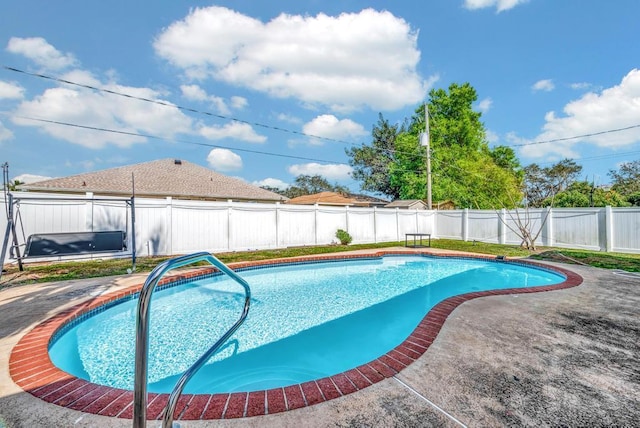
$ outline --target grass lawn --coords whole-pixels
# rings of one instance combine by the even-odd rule
[[[552,261],[564,263],[577,264],[583,264],[606,269],[615,269],[624,270],[630,272],[640,272],[640,254],[606,253],[580,250],[557,249],[555,250],[543,251],[539,253],[530,255],[531,259]]]
[[[534,253],[513,245],[503,245],[480,242],[442,239],[434,239],[431,246],[435,248],[514,257],[528,257],[539,260],[547,260],[565,263],[580,263],[608,269],[621,269],[634,272],[640,272],[640,255],[605,253],[587,251],[541,248]],[[121,259],[77,261],[56,263],[33,263],[25,264],[25,270],[21,273],[16,265],[6,265],[0,283],[0,288],[26,283],[57,281],[126,274],[131,267],[131,259]],[[299,247],[271,250],[219,253],[214,255],[226,263],[242,261],[250,261],[328,253],[350,250],[393,247],[405,245],[404,241],[372,244],[336,245]],[[136,271],[142,273],[149,272],[161,262],[170,257],[138,257],[136,263]]]

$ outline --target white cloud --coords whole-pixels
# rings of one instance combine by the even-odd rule
[[[96,87],[100,87],[104,84],[90,72],[82,69],[74,69],[67,72],[62,76],[62,79],[80,84],[85,85]],[[107,72],[107,77],[106,81],[113,82],[118,81],[114,79]]]
[[[227,101],[221,97],[207,94],[203,88],[195,84],[190,85],[182,85],[180,86],[183,97],[191,101],[206,102],[213,106],[217,112],[223,115],[229,115],[231,112],[231,108],[238,110],[242,109],[248,105],[248,101],[244,97],[234,96]]]
[[[338,140],[345,139],[367,135],[367,132],[363,126],[349,119],[344,119],[340,120],[332,115],[320,115],[315,118],[303,126],[303,132],[308,135],[325,138]],[[323,139],[314,138],[310,138],[309,143],[319,145],[324,143]]]
[[[22,99],[24,96],[24,88],[18,84],[12,82],[0,81],[0,99]]]
[[[89,148],[99,149],[111,144],[121,147],[127,147],[133,144],[147,141],[147,137],[113,133],[43,122],[29,119],[39,119],[121,131],[133,134],[150,134],[165,138],[172,138],[179,133],[191,133],[191,119],[166,100],[162,100],[158,92],[150,88],[122,86],[110,79],[105,83],[86,70],[77,69],[64,74],[62,79],[148,99],[156,99],[168,105],[160,105],[63,84],[58,87],[50,88],[30,100],[24,100],[17,107],[12,122],[18,125],[37,127],[50,136]]]
[[[549,92],[555,89],[555,86],[552,80],[548,79],[543,79],[545,80],[540,80],[535,83],[532,87],[533,92],[534,91],[542,91]]]
[[[478,108],[481,112],[486,113],[491,107],[493,102],[491,98],[488,97],[480,101],[478,105]]]
[[[146,138],[141,136],[110,133],[30,120],[25,118],[42,119],[134,133],[145,133],[170,138],[179,133],[189,132],[191,120],[176,108],[136,101],[112,95],[85,90],[80,90],[63,87],[49,89],[32,100],[22,102],[18,107],[12,121],[18,125],[39,127],[43,131],[51,136],[90,148],[99,149],[110,143],[123,148],[136,143],[146,142]],[[147,98],[156,98],[154,90],[146,88],[125,87],[118,85],[104,85],[105,88]]]
[[[182,96],[191,101],[207,102],[215,108],[216,112],[221,114],[226,115],[230,114],[230,110],[227,106],[226,102],[223,98],[212,95],[208,95],[204,89],[197,85],[181,85]]]
[[[578,99],[567,104],[563,110],[564,116],[557,116],[554,111],[546,114],[542,133],[537,136],[533,141],[546,141],[591,134],[600,134],[564,141],[558,141],[546,144],[536,144],[522,147],[521,152],[523,156],[533,158],[554,157],[579,157],[578,144],[591,144],[601,147],[615,149],[640,142],[640,128],[634,128],[618,132],[603,132],[637,125],[640,114],[640,70],[634,68],[622,80],[620,84],[604,90],[599,93],[590,92]]]
[[[212,140],[219,140],[227,138],[230,138],[252,143],[264,143],[268,137],[257,134],[250,124],[235,122],[230,122],[222,126],[204,126],[200,128],[199,133],[206,138]]]
[[[51,179],[53,177],[30,174],[22,174],[15,177],[14,176],[14,181],[20,181],[21,183],[28,184],[45,180]]]
[[[220,171],[233,171],[241,169],[243,165],[241,157],[230,150],[224,149],[216,148],[211,150],[207,157],[207,161],[210,166],[215,170]]]
[[[580,82],[578,83],[574,83],[570,84],[571,89],[578,90],[582,90],[590,88],[592,85],[589,83],[584,82]]]
[[[182,85],[180,86],[182,93],[183,97],[189,100],[194,101],[205,101],[209,99],[209,97],[203,88],[197,85]]]
[[[251,184],[261,187],[262,186],[266,186],[283,190],[289,187],[289,184],[281,180],[274,178],[266,178],[264,179],[259,181],[255,181]]]
[[[2,122],[0,120],[0,142],[11,139],[11,137],[12,139],[14,134],[10,130],[6,128]]]
[[[328,179],[339,180],[349,179],[352,169],[350,166],[341,164],[328,164],[308,163],[306,164],[298,164],[292,165],[288,168],[288,172],[295,176],[302,175],[320,175]]]
[[[230,99],[230,103],[233,108],[237,110],[239,110],[243,109],[248,106],[248,101],[246,98],[238,96],[232,96]]]
[[[277,119],[280,121],[286,122],[294,124],[299,124],[302,122],[301,119],[295,116],[289,114],[283,113],[281,113],[277,115]]]
[[[39,37],[27,38],[11,37],[6,48],[8,52],[22,55],[28,58],[44,69],[53,70],[60,70],[74,66],[78,63],[74,56],[69,53],[64,54],[51,45],[43,38]]]
[[[518,5],[526,3],[529,0],[464,0],[464,7],[470,10],[473,10],[491,7],[496,7],[497,12],[501,12],[512,8]]]
[[[388,111],[415,104],[423,100],[431,82],[423,80],[416,69],[421,56],[417,46],[417,32],[404,20],[386,11],[364,10],[358,13],[344,13],[338,16],[329,16],[321,13],[316,16],[282,14],[265,23],[227,8],[213,6],[205,8],[195,8],[183,20],[174,22],[155,39],[154,46],[157,54],[185,72],[188,77],[195,79],[214,79],[265,93],[278,98],[295,98],[308,105],[324,105],[336,112],[347,112],[367,106],[372,109]]]

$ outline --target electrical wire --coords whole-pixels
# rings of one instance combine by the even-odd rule
[[[235,151],[254,154],[315,162],[350,166],[349,162],[308,157],[299,156],[273,152],[263,151],[206,143],[192,141],[188,140],[162,137],[156,135],[129,131],[118,130],[101,127],[85,125],[40,118],[16,115],[12,115],[12,117],[27,120],[89,130],[131,136],[136,136],[155,140],[187,144],[215,148],[220,148]],[[422,172],[409,169],[398,169],[399,172]],[[8,112],[0,112],[0,114],[11,114]]]
[[[280,127],[254,122],[232,117],[171,103],[133,95],[117,91],[86,84],[38,73],[30,72],[13,67],[3,65],[2,67],[6,70],[27,75],[96,91],[164,106],[226,120],[237,122],[272,130],[289,133],[301,136],[350,145],[355,145],[359,143],[350,142],[343,140],[315,135]],[[549,140],[537,141],[510,145],[509,147],[520,147],[552,143],[620,132],[636,128],[640,128],[640,124],[630,126],[574,136],[558,138]],[[399,152],[411,155],[409,152]]]
[[[226,116],[158,100],[137,96],[64,79],[43,74],[30,72],[13,67],[2,65],[4,69],[10,71],[91,90],[151,103],[217,118],[236,122],[301,136],[350,145],[357,144],[342,140],[319,136],[302,132]],[[19,116],[13,116],[24,119],[79,128],[125,135],[136,136],[152,139],[177,142],[215,148],[221,148],[255,154],[316,162],[349,165],[349,163],[315,158],[304,157],[264,151],[260,151],[184,140],[163,138],[155,135],[124,131],[38,118]],[[640,124],[631,126],[575,136],[512,145],[508,147],[520,147],[532,145],[545,144],[625,131],[631,129],[640,128]],[[423,157],[419,153],[385,149],[377,149],[390,155],[404,154],[413,157]],[[402,169],[397,172],[407,172],[422,173],[422,170]],[[594,156],[593,159],[616,156],[617,154]],[[473,175],[488,180],[487,178],[478,174]],[[457,167],[455,164],[448,165]],[[581,158],[587,160],[592,158]],[[627,152],[631,154],[636,152]]]
[[[511,145],[510,147],[521,147],[533,145],[545,144],[577,139],[607,134],[612,133],[620,132],[636,128],[640,128],[640,124],[635,124],[637,125],[633,125],[621,128],[613,129],[597,132],[575,136],[559,138],[548,140],[530,142],[526,143],[516,144]]]
[[[358,144],[352,142],[310,134],[285,128],[254,122],[197,109],[167,102],[129,94],[117,91],[81,83],[69,80],[38,73],[34,73],[4,65],[2,67],[6,70],[65,84],[79,87],[105,93],[155,104],[167,107],[176,108],[180,110],[204,115],[220,119],[232,121],[272,130],[289,133],[296,135],[328,141],[351,145]]]
[[[180,110],[204,115],[217,118],[264,128],[277,131],[289,133],[296,135],[354,146],[360,144],[332,138],[319,136],[289,129],[268,125],[213,113],[206,111],[162,101],[128,94],[117,91],[68,80],[39,73],[35,73],[3,65],[2,67],[7,70],[60,83],[79,87],[95,91],[151,103],[167,107],[176,108]],[[378,149],[392,156],[396,154],[405,154],[411,156],[416,156],[411,152],[404,152],[391,149]]]
[[[603,155],[599,155],[587,157],[579,158],[580,162],[587,161],[598,160],[603,159],[612,158],[631,155],[640,154],[640,149],[635,151],[628,152],[612,153]],[[546,162],[541,162],[537,165],[544,165],[556,163],[553,161],[548,161]]]
[[[347,163],[331,160],[305,157],[272,152],[261,151],[206,143],[197,142],[179,139],[167,138],[154,135],[128,131],[117,130],[100,127],[84,125],[46,119],[15,115],[14,117],[22,119],[71,127],[96,131],[132,136],[137,136],[157,140],[181,143],[216,148],[221,148],[230,150],[263,155],[317,162],[343,164],[348,165]]]
[[[299,160],[329,164],[345,165],[349,166],[349,163],[340,161],[291,155],[279,153],[247,149],[228,146],[197,142],[187,140],[162,137],[156,135],[127,131],[117,130],[100,127],[76,124],[72,123],[32,117],[14,115],[13,117],[28,120],[76,128],[116,134],[141,137],[161,141],[165,141],[214,148],[219,148],[236,151],[254,154]],[[447,167],[455,169],[467,175],[471,175],[480,181],[490,183],[491,179],[477,172],[471,172],[462,168],[454,163],[448,163]],[[414,173],[421,175],[425,173],[424,169],[396,169],[395,172],[405,172]],[[436,167],[441,160],[434,157],[433,160]],[[435,177],[444,177],[444,175],[439,173],[431,173]],[[501,199],[495,197],[496,201]],[[635,152],[627,152],[627,154]]]

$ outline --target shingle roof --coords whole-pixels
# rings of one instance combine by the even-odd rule
[[[384,206],[388,208],[393,208],[397,207],[399,208],[410,207],[417,204],[422,206],[426,208],[426,204],[421,200],[417,199],[412,199],[414,200],[396,200]]]
[[[335,205],[337,206],[362,205],[354,199],[349,198],[334,192],[329,192],[327,191],[314,194],[300,196],[287,201],[288,204],[307,205],[313,205],[317,203],[321,205]]]
[[[347,196],[357,201],[361,202],[376,203],[374,204],[385,205],[391,202],[390,201],[372,196],[363,194],[359,194],[351,193]]]
[[[20,190],[81,193],[89,192],[105,195],[132,195],[132,175],[135,183],[135,196],[164,197],[169,196],[182,199],[232,200],[243,201],[285,201],[285,197],[250,184],[239,179],[226,176],[199,165],[174,159],[163,159],[60,178],[51,179],[19,186]]]

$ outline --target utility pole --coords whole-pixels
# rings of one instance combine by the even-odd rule
[[[431,162],[430,137],[429,120],[428,106],[429,105],[425,104],[425,131],[420,137],[420,144],[426,147],[426,163],[427,185],[427,209],[432,211],[432,185]]]

